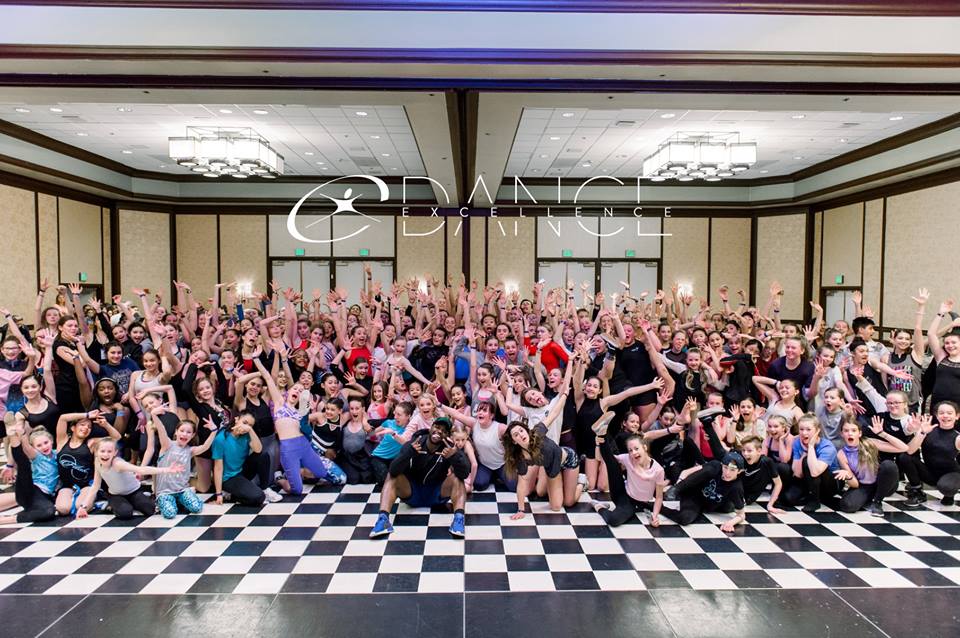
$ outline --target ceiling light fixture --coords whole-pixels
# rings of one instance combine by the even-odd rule
[[[20,107],[13,109],[18,113],[31,113],[30,109]]]
[[[803,156],[798,156],[800,155],[792,157],[795,160],[800,160],[804,159]]]
[[[257,115],[268,115],[269,111],[261,109],[256,109],[252,111],[254,112],[253,113]]]
[[[124,154],[128,154],[128,155],[133,153],[133,151],[131,150],[126,150],[126,149],[121,151],[123,155]]]
[[[664,113],[660,115],[660,118],[665,119],[671,119],[675,117],[677,115],[674,113]]]
[[[218,110],[219,113],[224,114],[231,114],[234,112],[230,109],[222,108]]]
[[[797,120],[804,119],[806,116],[803,114],[795,114],[791,116],[792,118]]]
[[[370,135],[371,139],[376,140],[382,139],[381,138],[381,136],[379,135]]]
[[[895,116],[890,116],[889,119],[891,121],[898,121],[903,120],[903,116],[899,115],[893,115]]]
[[[576,114],[573,112],[565,112],[560,115],[565,118],[570,118],[574,116]]]
[[[384,157],[390,157],[390,154],[388,153],[381,153],[381,156]]]
[[[63,109],[58,107],[50,107],[49,109],[50,111],[55,113],[59,113],[63,112]]]
[[[690,181],[694,179],[719,178],[728,177],[747,170],[757,162],[757,142],[740,142],[740,134],[735,132],[685,132],[674,134],[659,146],[655,152],[643,160],[642,175],[647,178],[671,178],[676,177],[681,181]]]
[[[303,154],[306,156],[313,156],[314,154],[314,153],[310,151],[307,151]]]
[[[193,170],[204,173],[206,177],[217,177],[227,175],[248,177],[255,176],[269,179],[284,174],[284,158],[276,152],[263,137],[250,128],[231,128],[187,127],[186,136],[169,138],[169,156],[182,166],[197,166]]]
[[[551,136],[548,138],[552,141],[558,141],[561,139],[560,136]]]
[[[84,132],[77,132],[76,135],[81,137],[85,137],[88,136],[88,133]]]
[[[122,107],[117,107],[116,111],[123,113],[132,112],[133,108],[126,107],[120,106]]]
[[[368,114],[368,112],[364,111],[356,111],[355,114],[356,115],[360,117],[366,117]]]

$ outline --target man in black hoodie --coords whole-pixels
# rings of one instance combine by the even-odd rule
[[[462,538],[465,534],[464,510],[466,495],[464,480],[469,476],[471,468],[470,463],[464,452],[456,447],[450,437],[452,425],[448,419],[441,418],[435,420],[429,430],[417,432],[401,449],[390,465],[389,475],[382,488],[380,514],[370,534],[371,538],[388,535],[394,531],[389,518],[389,513],[398,497],[412,507],[429,507],[450,502],[454,510],[454,518],[449,530],[452,535]]]

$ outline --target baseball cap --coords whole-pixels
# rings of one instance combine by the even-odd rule
[[[724,456],[721,463],[725,466],[736,465],[737,469],[740,470],[744,469],[745,465],[744,457],[736,451],[729,451]]]

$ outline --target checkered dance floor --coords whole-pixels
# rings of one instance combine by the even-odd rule
[[[401,504],[390,539],[367,539],[377,515],[379,494],[369,486],[348,486],[342,489],[316,487],[304,495],[259,508],[206,504],[202,514],[166,520],[159,516],[122,521],[105,514],[68,522],[64,517],[48,524],[0,528],[0,594],[88,594],[461,592],[587,590],[806,588],[955,586],[960,583],[960,507],[942,507],[934,491],[923,509],[905,511],[899,494],[889,501],[884,521],[866,513],[842,514],[824,508],[810,515],[794,510],[774,517],[757,505],[748,507],[748,525],[727,536],[714,524],[726,516],[710,516],[684,528],[666,522],[657,529],[637,523],[609,529],[586,500],[562,513],[549,512],[546,502],[532,502],[534,514],[514,522],[515,494],[491,491],[474,495],[467,507],[467,539],[452,539],[447,530],[453,515],[439,510],[411,509]]]

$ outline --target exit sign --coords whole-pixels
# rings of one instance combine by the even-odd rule
[[[370,250],[365,248],[361,248],[363,249],[359,249],[359,256],[364,257],[369,256],[370,254]]]
[[[625,257],[630,258],[634,258],[635,256],[635,250],[629,249],[625,251]]]
[[[295,251],[295,256],[304,256],[305,254],[305,249],[303,248],[296,248]]]
[[[835,277],[835,284],[839,285],[844,283],[844,275],[840,274]]]
[[[79,276],[78,277],[80,282],[86,282],[88,279],[88,274],[85,272],[79,272]]]
[[[571,249],[563,249],[562,252],[562,257],[566,258],[569,257],[573,257],[573,250]]]

